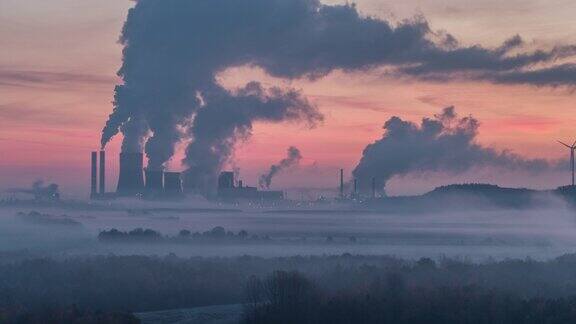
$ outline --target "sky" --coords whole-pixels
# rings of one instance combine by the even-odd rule
[[[568,152],[556,143],[557,138],[568,142],[576,138],[573,130],[576,95],[571,88],[497,84],[475,80],[461,81],[415,80],[383,75],[379,70],[355,72],[336,71],[318,80],[301,79],[285,80],[269,76],[259,68],[233,67],[219,74],[220,82],[231,87],[256,79],[266,86],[283,85],[299,89],[325,116],[324,121],[312,130],[295,123],[256,124],[251,138],[236,147],[230,168],[239,168],[245,183],[256,185],[258,176],[284,157],[288,146],[298,146],[303,156],[300,168],[290,170],[273,181],[272,188],[321,187],[337,186],[337,169],[344,168],[348,177],[362,155],[365,146],[381,137],[383,123],[392,116],[416,122],[449,106],[455,106],[460,116],[472,115],[481,122],[477,141],[482,145],[500,150],[510,150],[527,158],[564,159]],[[101,130],[113,107],[114,86],[122,81],[116,74],[122,63],[122,46],[117,42],[128,11],[135,3],[122,0],[0,0],[0,141],[0,189],[26,186],[38,179],[59,183],[65,195],[84,196],[89,190],[89,152],[99,148]],[[529,46],[551,48],[557,44],[576,44],[576,26],[573,22],[576,2],[568,0],[525,0],[495,1],[441,0],[415,1],[357,0],[357,8],[362,14],[398,22],[423,15],[433,30],[450,32],[464,45],[479,44],[488,48],[496,47],[514,35],[521,35]],[[566,183],[569,175],[561,169],[532,175],[517,171],[472,170],[458,174],[432,173],[410,174],[392,179],[387,190],[391,194],[408,194],[425,192],[437,185],[455,182],[490,182],[502,185],[538,188],[552,188]],[[108,190],[114,190],[121,139],[118,135],[107,147],[109,176]],[[182,150],[170,161],[169,169],[181,171]],[[325,4],[341,4],[345,1],[325,0]]]

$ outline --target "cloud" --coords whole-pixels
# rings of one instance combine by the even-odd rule
[[[534,70],[520,71],[514,71],[498,74],[492,77],[495,82],[509,84],[526,84],[538,86],[572,86],[576,85],[576,64],[562,64],[562,65]]]
[[[75,87],[84,85],[91,86],[109,86],[115,82],[114,78],[103,76],[88,74],[82,74],[63,72],[53,72],[26,70],[12,70],[0,69],[0,86],[22,87],[33,88],[58,87]]]

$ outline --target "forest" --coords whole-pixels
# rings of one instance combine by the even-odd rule
[[[159,256],[89,256],[40,258],[32,256],[23,259],[14,253],[2,255],[0,266],[0,313],[8,323],[19,323],[18,319],[37,316],[56,318],[63,316],[92,317],[94,323],[103,318],[120,323],[132,323],[131,313],[212,305],[245,304],[244,323],[447,323],[565,323],[576,318],[576,255],[565,255],[549,261],[521,260],[488,261],[475,264],[464,259],[427,259],[410,260],[384,256],[359,256],[347,254],[335,256],[302,256],[271,258],[252,257],[222,258],[181,258],[174,255]]]

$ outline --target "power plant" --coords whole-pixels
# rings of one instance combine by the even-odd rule
[[[142,197],[165,198],[175,198],[180,197],[183,193],[183,188],[180,172],[168,172],[152,170],[148,170],[144,171],[142,153],[121,153],[119,157],[120,164],[117,189],[115,193],[106,193],[106,156],[105,151],[91,152],[91,191],[90,195],[91,199],[101,199],[119,197]]]
[[[106,151],[91,151],[91,174],[90,199],[112,199],[118,197],[163,198],[174,198],[183,197],[184,193],[182,176],[180,172],[167,172],[160,170],[144,169],[144,153],[119,153],[119,172],[116,192],[106,192]],[[256,187],[248,186],[241,180],[236,180],[234,172],[228,171],[222,171],[217,180],[217,198],[225,200],[277,201],[285,199],[284,191],[260,190]],[[345,194],[344,169],[339,169],[339,186],[338,191],[340,200],[359,199],[358,181],[354,178],[350,194]],[[372,178],[372,198],[376,198],[376,179]]]
[[[159,170],[148,170],[144,168],[144,157],[142,153],[120,153],[119,160],[119,173],[117,189],[115,193],[106,193],[106,151],[93,152],[91,154],[91,187],[90,195],[91,199],[100,199],[122,197],[165,198],[181,197],[183,193],[183,187],[181,173],[177,172],[166,172]],[[284,198],[284,193],[280,191],[259,190],[255,187],[245,186],[241,180],[236,182],[234,172],[222,172],[218,178],[217,189],[218,198],[230,200],[244,199],[258,201],[280,200]]]

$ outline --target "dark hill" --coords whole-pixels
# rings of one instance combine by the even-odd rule
[[[523,188],[506,188],[488,184],[455,184],[440,187],[420,196],[385,197],[367,201],[365,205],[369,209],[393,213],[425,213],[449,210],[460,210],[464,211],[475,210],[518,209],[526,209],[549,208],[561,204],[565,201],[571,204],[576,201],[576,189],[569,187],[562,187],[555,190],[541,191]]]

